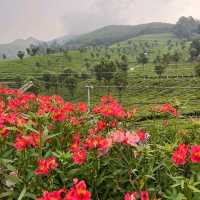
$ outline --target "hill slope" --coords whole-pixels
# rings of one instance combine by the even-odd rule
[[[153,23],[152,23],[137,25],[132,26],[128,25],[115,25],[107,26],[103,28],[97,30],[80,36],[75,39],[70,41],[65,44],[65,47],[72,48],[77,48],[92,45],[110,45],[114,43],[126,40],[137,36],[146,34],[165,33],[169,33],[173,32],[173,28],[174,26],[173,24],[165,23],[155,22]]]

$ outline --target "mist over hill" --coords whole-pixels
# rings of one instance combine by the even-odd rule
[[[82,35],[75,39],[70,41],[65,44],[66,47],[71,48],[81,47],[93,45],[110,45],[116,42],[119,42],[125,40],[141,35],[148,34],[152,34],[165,33],[172,32],[175,25],[173,24],[165,23],[155,22],[153,23],[144,24],[136,25],[113,25],[107,26],[89,33],[85,34]]]

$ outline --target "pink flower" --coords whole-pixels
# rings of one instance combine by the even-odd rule
[[[125,143],[131,146],[137,146],[137,145],[140,140],[139,136],[135,134],[133,134],[130,132],[126,132],[126,139]]]
[[[116,131],[111,133],[110,136],[111,138],[113,143],[122,143],[126,140],[126,136],[124,131],[118,130]]]

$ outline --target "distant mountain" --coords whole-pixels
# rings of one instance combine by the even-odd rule
[[[79,36],[73,35],[64,35],[66,36],[59,37],[55,39],[51,40],[47,42],[50,46],[51,45],[55,43],[56,43],[60,45],[64,45],[65,43],[71,41],[69,40],[73,40],[77,38]]]
[[[153,23],[144,24],[138,25],[115,25],[107,26],[89,33],[81,35],[67,42],[66,42],[64,46],[70,48],[76,48],[88,46],[93,45],[110,45],[114,43],[119,42],[138,36],[146,34],[154,34],[165,33],[169,33],[173,32],[174,24],[155,22]]]
[[[5,54],[7,58],[15,58],[17,53],[19,50],[24,51],[32,44],[37,45],[41,43],[42,42],[32,37],[28,37],[30,38],[23,40],[25,39],[18,39],[10,43],[6,44],[0,44],[0,59],[1,59],[3,54]]]

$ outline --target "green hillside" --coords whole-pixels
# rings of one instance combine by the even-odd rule
[[[156,34],[161,33],[172,32],[174,25],[166,23],[159,23],[154,23],[144,24],[131,26],[125,25],[114,25],[105,27],[89,33],[80,36],[74,40],[70,40],[72,41],[66,43],[65,46],[66,47],[70,48],[75,47],[80,47],[92,45],[108,45],[135,37],[140,35],[149,34]]]
[[[200,97],[199,93],[200,79],[195,76],[194,68],[195,64],[189,63],[187,62],[189,42],[184,43],[184,49],[182,42],[176,39],[171,33],[168,34],[148,35],[140,36],[124,42],[111,46],[108,48],[88,48],[83,52],[78,50],[68,51],[67,56],[62,53],[43,56],[38,56],[28,57],[23,60],[1,61],[0,64],[0,75],[1,81],[5,82],[12,87],[18,87],[29,80],[38,80],[40,84],[39,91],[44,94],[53,94],[56,92],[68,100],[83,101],[87,101],[87,91],[85,86],[89,84],[95,86],[91,93],[92,104],[98,101],[100,96],[110,93],[117,98],[120,99],[123,105],[128,106],[134,104],[141,106],[145,113],[148,104],[153,104],[157,102],[173,101],[174,99],[178,99],[184,105],[182,109],[186,112],[198,111],[199,107],[197,103]],[[113,60],[119,59],[121,55],[126,55],[128,60],[128,75],[127,79],[128,83],[127,87],[123,88],[122,93],[122,97],[119,97],[119,92],[113,80],[110,83],[111,87],[109,87],[105,81],[96,81],[93,69],[94,65],[99,62],[102,58],[107,56],[109,54],[112,61]],[[178,63],[169,63],[161,78],[159,78],[155,72],[153,61],[158,53],[161,55],[167,52],[173,52],[178,51],[181,57]],[[62,82],[62,78],[59,78],[66,68],[71,69],[77,76],[78,82],[75,91],[74,96],[71,96],[69,90]],[[144,66],[137,63],[137,57],[144,49],[146,43],[150,46],[148,50],[149,63]],[[53,74],[57,78],[58,88],[55,88],[55,79],[49,81],[49,87],[47,90],[44,86],[46,85],[43,75],[48,72]],[[137,51],[133,48],[133,44],[137,47]],[[169,41],[170,43],[170,51],[168,45]],[[156,45],[153,45],[156,39]],[[189,76],[194,76],[193,78]]]

